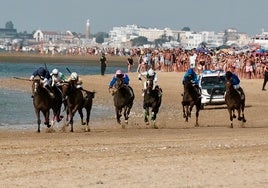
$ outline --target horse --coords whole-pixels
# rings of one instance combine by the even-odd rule
[[[162,92],[162,89],[158,86],[155,87],[155,89],[153,89],[153,78],[149,79],[147,79],[146,84],[147,86],[144,92],[143,106],[144,112],[144,123],[145,121],[146,125],[149,125],[149,121],[150,109],[151,107],[151,120],[153,121],[153,125],[156,130],[158,128],[156,124],[156,118],[160,108],[162,100],[162,93],[160,96],[160,92]]]
[[[128,124],[129,115],[132,107],[133,106],[133,102],[135,97],[133,89],[129,86],[125,84],[122,78],[117,78],[114,86],[115,90],[114,92],[113,90],[113,96],[114,104],[116,115],[116,119],[118,124],[122,124],[121,123],[122,110],[124,110],[123,114],[124,114],[125,123]],[[122,128],[125,128],[125,126],[123,123]],[[132,91],[132,95],[131,93]]]
[[[193,85],[191,76],[184,81],[184,93],[182,98],[182,102],[183,114],[183,118],[185,118],[185,121],[188,122],[188,120],[191,116],[191,112],[194,106],[196,107],[196,111],[195,116],[196,116],[195,127],[198,127],[199,125],[198,120],[199,116],[199,112],[201,108],[201,99],[197,88]]]
[[[55,100],[54,107],[55,107],[53,111],[54,115],[52,119],[52,126],[54,123],[56,118],[57,123],[58,121],[59,123],[62,119],[64,117],[60,115],[61,111],[62,103],[62,89],[60,83],[58,86],[54,85],[52,88],[52,90],[55,96]]]
[[[66,98],[66,103],[67,109],[66,111],[67,115],[66,119],[67,121],[67,125],[71,124],[71,132],[73,132],[73,118],[77,110],[79,114],[81,119],[81,125],[86,125],[86,131],[90,131],[89,124],[90,117],[93,101],[94,95],[95,97],[95,93],[94,91],[92,92],[84,90],[86,93],[85,98],[82,93],[81,89],[76,88],[76,86],[75,81],[72,80],[68,82],[63,84],[62,85],[62,99],[64,102]],[[87,109],[86,110],[86,122],[84,122],[83,117],[84,119],[83,112],[83,108]]]
[[[236,118],[235,111],[236,109],[238,113],[238,120],[244,122],[242,123],[246,122],[245,115],[244,117],[245,99],[245,95],[244,95],[242,100],[241,97],[237,90],[233,87],[231,83],[231,79],[227,80],[226,80],[225,84],[226,90],[225,96],[225,100],[229,114],[230,118],[230,128],[233,128],[233,118]],[[242,117],[241,115],[242,112]]]
[[[37,132],[40,132],[40,127],[41,121],[40,116],[40,112],[42,112],[44,117],[45,118],[44,123],[49,129],[51,126],[49,122],[50,110],[53,107],[54,103],[54,99],[52,99],[47,91],[43,86],[43,83],[39,80],[41,79],[35,79],[32,84],[33,102],[33,104],[35,111],[36,114],[38,127]]]

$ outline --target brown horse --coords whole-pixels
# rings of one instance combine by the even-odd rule
[[[62,96],[64,101],[66,98],[67,111],[66,109],[67,115],[67,125],[71,124],[71,132],[73,132],[73,118],[77,110],[79,114],[81,119],[81,125],[85,125],[86,123],[86,131],[90,131],[89,125],[90,115],[92,107],[93,99],[95,95],[95,92],[91,92],[83,90],[86,92],[85,98],[82,93],[81,89],[76,88],[76,86],[75,82],[71,80],[71,81],[62,85]],[[86,110],[86,122],[84,122],[83,117],[83,108],[87,109]]]
[[[230,128],[233,128],[233,118],[236,118],[235,111],[236,109],[238,113],[238,120],[244,122],[242,123],[246,122],[245,115],[244,117],[245,99],[245,94],[242,100],[241,97],[237,90],[235,89],[234,88],[231,83],[231,80],[229,79],[230,80],[226,80],[225,86],[226,88],[225,101],[227,105],[228,112],[229,112],[230,119],[231,125],[230,123]],[[242,117],[241,115],[242,112]]]
[[[147,87],[145,91],[144,92],[143,106],[144,112],[144,123],[145,121],[146,125],[149,125],[149,121],[150,109],[151,107],[151,119],[153,122],[153,127],[157,129],[158,128],[156,124],[156,118],[160,108],[162,100],[162,95],[159,93],[162,92],[161,88],[158,86],[157,85],[155,89],[153,89],[153,78],[151,78],[146,80]]]
[[[122,115],[122,110],[124,110],[123,115],[124,113],[125,123],[128,124],[129,115],[132,107],[133,105],[134,98],[135,98],[133,90],[130,86],[125,85],[123,79],[121,78],[117,78],[114,87],[115,87],[115,91],[113,92],[114,98],[114,103],[116,115],[116,119],[118,124],[121,124],[121,120],[120,119]],[[125,128],[125,126],[123,123],[122,128]],[[132,94],[130,93],[131,91],[132,93]]]
[[[199,116],[199,112],[201,108],[201,99],[198,93],[198,91],[191,81],[193,79],[190,77],[184,81],[184,92],[182,100],[183,114],[183,118],[185,118],[185,121],[188,122],[188,118],[192,117],[191,116],[191,112],[193,108],[193,106],[196,106],[196,114],[195,112],[196,119],[195,126],[198,127],[199,125],[198,120]]]
[[[49,122],[50,109],[52,108],[54,103],[54,99],[52,99],[47,91],[43,86],[39,79],[35,79],[32,84],[33,102],[34,107],[37,119],[38,129],[37,131],[40,132],[40,127],[41,121],[40,116],[40,112],[42,112],[44,116],[45,120],[44,119],[44,123],[49,129],[51,126]]]

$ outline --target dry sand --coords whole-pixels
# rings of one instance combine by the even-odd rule
[[[182,90],[181,81],[183,73],[168,73],[158,72],[159,84],[163,90],[163,102],[157,119],[158,129],[146,128],[143,122],[141,86],[136,73],[130,73],[131,83],[136,95],[135,101],[128,125],[123,129],[117,125],[114,117],[105,117],[97,122],[91,121],[91,132],[84,132],[84,128],[75,121],[74,133],[60,131],[61,124],[57,125],[55,133],[48,133],[44,125],[42,125],[40,134],[35,130],[19,130],[15,131],[5,130],[0,130],[0,187],[245,187],[268,187],[268,124],[267,111],[268,107],[267,98],[268,92],[261,91],[262,80],[242,80],[241,84],[246,94],[246,103],[245,116],[248,121],[244,124],[246,128],[240,128],[241,122],[235,120],[233,129],[227,128],[229,124],[228,112],[225,105],[217,106],[207,106],[200,113],[199,128],[194,127],[194,113],[188,124],[182,119],[181,96]],[[82,76],[85,88],[91,90],[97,90],[93,105],[102,105],[113,109],[112,97],[108,91],[108,84],[112,75],[98,76]],[[0,88],[8,88],[30,91],[30,82],[12,79],[1,79]]]

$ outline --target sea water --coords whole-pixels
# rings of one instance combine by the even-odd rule
[[[0,89],[0,128],[15,129],[31,129],[36,128],[36,117],[33,106],[32,99],[29,92],[5,89]],[[67,70],[66,67],[73,72],[76,72],[80,75],[96,75],[100,74],[100,67],[98,66],[86,64],[70,64],[66,65],[61,63],[53,63],[49,64],[39,63],[16,63],[0,62],[0,85],[1,83],[1,78],[5,78],[22,77],[29,78],[34,71],[41,66],[46,66],[50,71],[54,68],[58,68],[61,72],[67,76],[70,74]],[[106,116],[112,116],[114,113],[114,109],[104,106],[98,105],[94,105],[94,101],[93,104],[91,114],[91,119],[96,121],[101,118]],[[108,66],[106,73],[111,74],[115,72],[119,68],[125,71],[126,67],[114,66]],[[78,112],[75,116],[75,120],[79,118]],[[42,121],[43,119],[43,115],[41,115]]]

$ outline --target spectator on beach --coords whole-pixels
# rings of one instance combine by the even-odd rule
[[[107,60],[105,56],[105,53],[102,53],[102,54],[99,61],[101,66],[101,75],[104,75],[105,73],[106,68],[107,64]]]
[[[133,66],[134,61],[132,57],[132,55],[129,55],[127,59],[128,69],[128,73],[130,73]]]
[[[53,93],[52,88],[50,86],[51,77],[49,72],[46,68],[42,67],[39,68],[35,71],[33,73],[31,77],[30,78],[30,79],[32,82],[37,75],[41,80],[42,84],[43,82],[43,87],[46,89],[49,94],[51,98],[55,98],[54,94]]]
[[[266,91],[265,87],[268,80],[268,63],[267,61],[264,67],[264,80],[262,90],[265,91]]]

